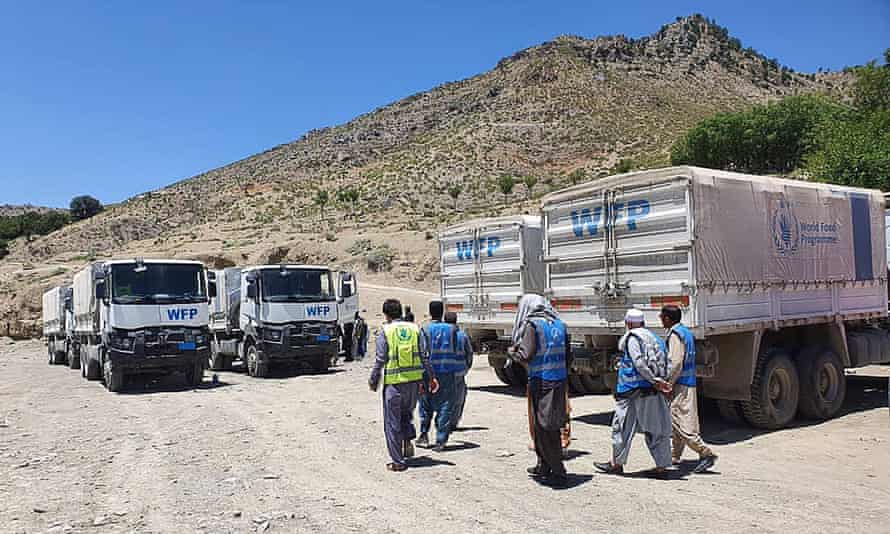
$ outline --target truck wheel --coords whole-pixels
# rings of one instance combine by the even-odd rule
[[[608,393],[609,389],[606,385],[602,375],[579,375],[582,383],[586,392],[585,393],[598,395]]]
[[[514,385],[511,382],[512,377],[506,368],[492,367],[496,375],[501,382],[506,385],[510,386]]]
[[[511,376],[511,385],[524,389],[528,381],[527,373],[525,369],[522,365],[516,364],[512,364],[507,370]]]
[[[741,402],[745,418],[752,426],[765,429],[779,429],[787,425],[794,417],[797,411],[800,391],[798,373],[794,363],[784,350],[777,348],[771,348],[759,356],[751,387],[751,400]]]
[[[212,342],[208,363],[209,369],[216,371],[230,369],[231,365],[231,361],[227,356],[220,353],[217,348],[215,342]]]
[[[123,390],[125,376],[122,369],[117,366],[114,366],[110,360],[107,360],[103,367],[103,377],[106,389],[111,392],[119,392]]]
[[[568,381],[571,393],[574,393],[580,395],[586,394],[586,389],[583,383],[580,375],[569,374]]]
[[[325,373],[329,371],[331,361],[331,357],[327,355],[322,355],[317,358],[315,367],[315,371],[319,373]]]
[[[82,372],[84,377],[88,380],[100,380],[102,377],[102,371],[98,361],[93,360],[87,355],[83,357],[81,365],[83,370]]]
[[[49,365],[53,365],[55,362],[55,358],[54,351],[52,347],[52,342],[48,340],[47,344],[48,362]]]
[[[842,408],[846,393],[846,378],[841,360],[833,351],[824,349],[804,350],[798,358],[800,374],[800,403],[799,408],[802,415],[809,418],[826,420],[834,417]]]
[[[246,355],[246,366],[248,374],[252,377],[263,378],[268,374],[268,365],[265,363],[260,361],[258,357],[258,351],[254,345],[250,345],[247,350]]]
[[[614,391],[617,386],[618,378],[616,372],[612,372],[602,375],[601,375],[604,384],[606,388],[610,391]]]
[[[727,422],[736,425],[743,425],[746,421],[739,401],[720,399],[716,399],[717,408],[722,418]]]
[[[202,384],[204,375],[204,366],[202,361],[198,361],[190,368],[186,368],[185,375],[187,385],[191,387],[197,387]]]
[[[56,364],[60,365],[66,363],[66,353],[63,351],[56,351],[54,354],[54,364]]]
[[[69,345],[67,349],[68,365],[70,369],[80,369],[80,362],[79,358],[76,354],[75,350]]]

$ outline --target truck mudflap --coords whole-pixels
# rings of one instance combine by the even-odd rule
[[[126,373],[172,371],[195,367],[198,362],[206,362],[209,355],[209,348],[202,347],[194,350],[183,350],[177,353],[169,354],[138,354],[130,352],[124,352],[113,349],[109,349],[107,357],[115,367],[119,367]]]

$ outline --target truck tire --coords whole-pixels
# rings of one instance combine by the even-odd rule
[[[511,382],[512,376],[508,369],[501,367],[492,367],[496,375],[501,382],[506,385],[510,386],[514,385]]]
[[[48,365],[53,365],[54,363],[54,352],[52,348],[52,344],[50,340],[47,343]]]
[[[527,384],[528,380],[527,373],[525,369],[522,365],[517,364],[513,364],[508,368],[506,369],[509,374],[510,372],[511,380],[511,385],[522,388],[524,390]]]
[[[609,389],[601,375],[579,375],[582,383],[587,394],[599,395],[608,393]]]
[[[110,392],[119,392],[123,390],[125,380],[125,376],[122,369],[118,366],[113,365],[110,360],[106,360],[103,367],[103,378],[106,389]]]
[[[572,374],[568,375],[568,380],[570,392],[575,394],[580,395],[586,394],[586,389],[580,375]]]
[[[316,365],[314,366],[316,373],[327,373],[329,370],[331,362],[331,357],[327,355],[322,355],[316,358]]]
[[[100,380],[102,377],[102,371],[98,362],[91,359],[88,355],[84,355],[84,351],[82,351],[81,362],[82,376],[88,380]]]
[[[843,365],[840,359],[833,351],[821,347],[802,351],[798,358],[798,363],[800,375],[800,397],[799,408],[801,415],[807,418],[825,420],[835,417],[843,406],[846,393],[846,378]]]
[[[203,362],[197,361],[192,367],[185,370],[185,374],[186,382],[189,387],[197,387],[202,384],[204,375],[204,367]]]
[[[246,360],[245,364],[248,375],[252,377],[263,378],[267,376],[268,372],[268,364],[259,360],[258,356],[258,352],[255,345],[250,345],[247,349],[245,358]]]
[[[208,368],[215,371],[227,370],[231,369],[231,358],[219,352],[216,343],[212,341],[211,346],[210,354],[208,358]]]
[[[69,344],[67,348],[68,365],[70,369],[80,369],[80,360],[73,347]]]
[[[752,426],[765,429],[780,429],[792,421],[797,412],[800,389],[798,373],[795,364],[785,351],[779,348],[770,348],[762,353],[758,359],[751,387],[751,400],[741,402],[745,418]]]
[[[736,425],[744,425],[746,421],[739,401],[720,399],[716,399],[716,403],[718,411],[723,419],[727,422]]]
[[[617,386],[618,378],[616,372],[613,372],[601,375],[604,384],[609,391],[614,391]]]

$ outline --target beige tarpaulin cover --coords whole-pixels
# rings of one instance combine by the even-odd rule
[[[692,168],[697,282],[815,282],[845,280],[871,280],[886,277],[886,251],[884,245],[884,202],[880,192],[820,184]]]

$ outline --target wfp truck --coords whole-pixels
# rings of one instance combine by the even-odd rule
[[[684,322],[695,335],[699,392],[716,400],[725,418],[764,428],[781,428],[799,414],[824,420],[839,414],[846,392],[845,368],[890,362],[884,198],[878,191],[688,167],[676,167],[614,176],[547,195],[543,200],[544,254],[549,297],[575,339],[582,339],[588,351],[574,362],[575,372],[614,379],[614,360],[626,310],[632,306],[644,312],[647,325],[663,335],[658,316],[662,305],[675,304],[681,308]]]
[[[352,329],[359,309],[356,279],[352,273],[336,272],[327,267],[304,265],[261,265],[241,268],[236,267],[208,272],[208,278],[218,289],[211,299],[211,349],[208,366],[215,370],[230,369],[233,359],[241,359],[249,376],[262,377],[267,375],[271,366],[280,363],[296,363],[320,371],[326,371],[341,350],[351,353]]]
[[[68,340],[73,324],[70,319],[71,299],[71,286],[57,286],[44,293],[42,297],[42,316],[43,334],[46,339],[49,365],[66,363],[73,367],[73,361],[68,358]]]
[[[134,260],[116,260],[94,263],[76,274],[73,283],[74,341],[69,348],[79,360],[82,377],[92,380],[103,379],[108,391],[119,391],[123,388],[126,376],[139,373],[153,373],[184,372],[188,385],[195,386],[201,383],[205,364],[209,353],[208,298],[204,267],[200,262],[138,258]]]

